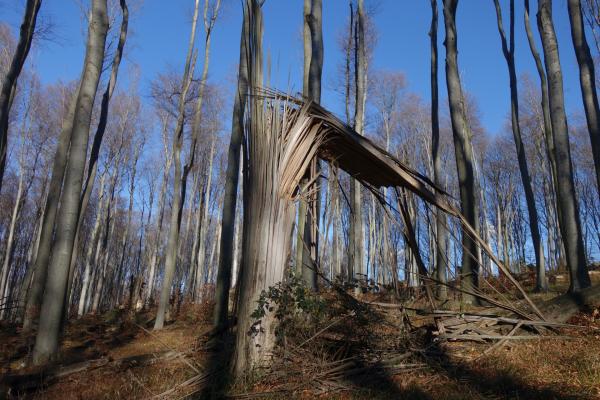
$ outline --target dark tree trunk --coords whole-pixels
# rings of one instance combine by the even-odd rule
[[[600,113],[596,89],[596,81],[594,64],[586,38],[582,15],[581,3],[580,0],[568,0],[568,7],[571,30],[571,35],[579,67],[579,77],[587,123],[592,149],[593,159],[596,173],[597,187],[600,195]]]
[[[545,275],[545,267],[543,249],[540,233],[535,198],[531,182],[525,149],[522,139],[519,116],[519,110],[517,80],[515,64],[514,15],[514,0],[510,0],[510,41],[508,44],[503,26],[501,8],[498,0],[494,0],[496,10],[498,27],[501,40],[503,54],[507,63],[509,74],[509,81],[511,101],[511,121],[514,141],[515,143],[521,178],[524,189],[528,212],[530,229],[536,260],[536,290],[541,291],[546,291],[548,287]]]
[[[237,91],[234,101],[232,121],[232,131],[229,145],[222,214],[222,225],[219,254],[220,254],[216,285],[215,298],[214,320],[215,328],[220,331],[225,327],[228,315],[229,293],[231,285],[234,256],[234,241],[238,185],[240,172],[240,154],[244,129],[244,117],[248,84],[247,47],[246,40],[249,34],[249,22],[247,13],[245,13],[241,31],[240,50]]]
[[[431,25],[429,34],[431,47],[431,109],[432,137],[432,157],[434,182],[438,187],[443,188],[442,171],[440,156],[439,108],[438,89],[438,47],[437,43],[438,37],[438,13],[437,0],[431,0],[432,16]],[[437,298],[444,301],[447,297],[447,288],[444,284],[447,280],[447,223],[445,214],[437,208],[435,212],[436,224],[436,249],[435,272],[436,279],[442,284],[437,284]]]
[[[445,44],[446,50],[446,78],[451,118],[460,194],[461,209],[468,223],[478,232],[479,220],[479,206],[475,181],[473,152],[471,138],[472,134],[467,122],[465,104],[458,69],[456,24],[455,19],[458,0],[443,0],[444,8],[444,18],[446,34]],[[463,229],[462,240],[461,285],[465,290],[472,291],[477,289],[478,283],[479,268],[477,258],[478,251],[476,242]],[[477,301],[475,297],[467,294],[463,294],[463,300],[467,303],[473,303]]]
[[[1,191],[7,155],[9,119],[9,115],[16,89],[17,81],[27,57],[30,49],[36,25],[37,17],[42,0],[27,0],[26,4],[25,13],[20,29],[19,41],[14,55],[8,71],[3,80],[0,95],[0,191]]]
[[[312,290],[317,290],[317,275],[316,271],[318,255],[318,230],[320,211],[320,191],[317,181],[309,189],[312,193],[307,202],[305,198],[299,202],[298,233],[302,232],[302,239],[297,242],[297,260],[302,262],[301,268],[303,279]],[[305,76],[306,81],[304,85],[306,89],[305,96],[316,103],[320,103],[321,93],[321,82],[323,62],[322,11],[322,0],[306,0],[304,10],[304,19],[309,35],[304,37],[304,41],[309,40],[309,47],[305,43],[305,48],[310,47],[310,53],[305,55],[308,59],[309,72]],[[305,184],[318,174],[320,169],[318,159],[313,159],[311,163],[309,174],[303,182]],[[310,3],[308,8],[306,3]]]
[[[559,216],[559,223],[566,253],[566,259],[570,274],[571,282],[569,291],[576,292],[591,285],[586,263],[584,247],[572,168],[567,121],[564,104],[563,81],[557,41],[552,18],[552,0],[539,0],[537,18],[544,54],[545,67],[548,79],[549,105],[557,171],[557,199],[560,211]]]
[[[355,102],[355,109],[354,128],[357,133],[362,135],[364,132],[364,110],[366,70],[366,56],[364,24],[365,26],[364,4],[364,0],[359,0],[357,6],[357,16],[355,32],[355,81],[356,85]],[[355,179],[351,179],[350,191],[351,193],[351,207],[350,232],[349,236],[351,240],[350,244],[349,265],[354,275],[349,276],[350,280],[358,274],[361,279],[365,273],[364,252],[363,222],[362,217],[362,199],[361,186]]]

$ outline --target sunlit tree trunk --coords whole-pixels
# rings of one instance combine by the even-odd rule
[[[262,86],[262,12],[259,0],[247,0],[245,4],[245,11],[248,15],[250,30],[248,39],[249,59],[250,92],[246,136],[247,150],[244,162],[244,222],[242,262],[239,286],[239,298],[237,303],[238,317],[233,363],[235,376],[239,378],[246,375],[255,367],[268,363],[275,345],[276,318],[274,312],[266,312],[260,319],[258,327],[254,312],[258,306],[257,302],[262,292],[282,281],[288,257],[291,229],[293,222],[294,208],[292,203],[280,195],[279,190],[280,185],[279,176],[280,161],[283,156],[281,138],[283,114],[279,105],[266,104],[264,100],[255,95],[254,88]]]
[[[179,99],[177,120],[173,138],[173,152],[174,172],[173,195],[170,219],[169,233],[166,251],[165,270],[158,307],[157,316],[155,320],[154,329],[158,330],[163,328],[170,297],[172,284],[176,266],[183,205],[185,198],[185,190],[187,173],[182,177],[181,152],[183,141],[185,102],[190,85],[193,73],[192,68],[192,61],[199,7],[199,0],[196,0],[187,55],[185,65],[180,96]]]
[[[214,137],[211,142],[209,154],[209,159],[206,174],[207,174],[206,185],[206,192],[203,204],[203,209],[197,211],[202,214],[202,223],[200,227],[197,266],[192,265],[192,268],[197,268],[196,279],[196,299],[202,299],[202,287],[204,283],[208,281],[208,270],[211,266],[206,264],[206,252],[207,248],[206,241],[207,232],[209,227],[209,215],[211,196],[212,170],[216,139]]]
[[[38,364],[45,363],[57,353],[59,341],[59,333],[65,299],[65,293],[79,210],[79,201],[82,188],[93,102],[95,98],[103,62],[105,42],[108,28],[108,20],[106,0],[94,0],[92,4],[92,14],[90,19],[86,57],[74,118],[68,166],[65,172],[63,195],[57,217],[57,230],[52,252],[52,258],[48,268],[48,277],[40,317],[40,323],[33,354],[33,363]]]
[[[69,108],[61,129],[53,162],[52,173],[45,206],[40,238],[40,243],[33,263],[34,275],[30,290],[28,295],[23,323],[23,329],[27,331],[33,328],[33,324],[37,321],[44,291],[50,258],[53,234],[61,191],[64,173],[68,159],[68,154],[73,126],[75,111],[79,95],[79,87],[73,94],[69,104]]]
[[[358,0],[356,28],[355,29],[355,76],[356,88],[355,109],[354,128],[356,132],[362,135],[364,134],[365,105],[364,101],[366,93],[366,61],[364,0]],[[362,210],[362,200],[361,187],[355,179],[351,179],[350,195],[352,207],[351,214],[350,235],[352,239],[350,246],[349,263],[354,274],[359,274],[360,279],[365,274],[364,253],[364,244]]]
[[[96,216],[86,254],[84,271],[82,279],[82,285],[78,305],[78,309],[77,314],[80,318],[84,313],[85,302],[90,284],[90,279],[92,263],[92,258],[94,254],[94,250],[98,248],[99,244],[98,236],[100,228],[100,224],[104,213],[104,204],[107,204],[104,190],[106,174],[102,174],[99,193],[99,203],[97,209]]]
[[[585,258],[585,253],[573,175],[567,122],[564,104],[563,81],[556,36],[552,19],[552,2],[548,0],[538,0],[538,25],[544,52],[544,60],[548,81],[549,103],[557,171],[557,199],[560,211],[559,222],[566,253],[566,259],[570,274],[571,281],[569,291],[576,292],[591,285]]]

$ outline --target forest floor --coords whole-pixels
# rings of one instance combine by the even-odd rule
[[[325,339],[345,342],[334,351],[340,360],[352,360],[352,369],[341,375],[329,372],[341,369],[322,365],[340,365],[324,354],[321,367],[310,367],[319,353],[331,348],[311,336],[287,354],[292,363],[281,362],[275,370],[253,378],[250,383],[230,386],[227,393],[226,398],[382,399],[600,399],[600,313],[596,310],[578,314],[569,322],[589,329],[560,328],[560,334],[571,336],[570,340],[516,340],[485,354],[490,345],[470,342],[436,342],[431,339],[432,327],[421,323],[417,316],[410,317],[397,309],[386,309],[371,319],[367,318],[355,331],[366,333],[360,340],[352,340],[352,327],[345,325]],[[175,320],[160,331],[152,331],[152,311],[132,315],[121,309],[72,321],[67,325],[58,363],[52,370],[38,370],[22,366],[34,343],[34,336],[22,334],[18,328],[5,325],[0,327],[0,398],[71,400],[78,399],[208,398],[215,394],[201,389],[219,380],[211,366],[216,355],[207,336],[210,330],[208,306],[183,305]],[[395,349],[400,356],[411,350],[411,358],[399,368],[385,370],[367,362],[375,348]],[[532,296],[539,301],[555,296],[565,288],[559,278],[548,294]],[[311,347],[310,362],[303,360],[299,347]],[[411,318],[408,328],[397,328]],[[303,346],[307,340],[313,341],[310,346]],[[381,299],[371,295],[370,301]]]

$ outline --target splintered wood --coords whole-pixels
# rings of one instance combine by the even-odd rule
[[[273,158],[279,161],[276,177],[279,184],[278,195],[282,198],[291,201],[306,195],[306,187],[314,187],[311,182],[303,187],[301,182],[312,160],[317,157],[346,172],[374,193],[376,198],[387,211],[390,207],[386,200],[379,195],[378,188],[391,187],[408,191],[424,201],[428,205],[435,207],[456,220],[462,228],[462,234],[470,236],[477,244],[482,254],[486,255],[519,293],[520,297],[525,300],[525,308],[517,308],[504,298],[496,299],[482,293],[468,293],[477,297],[484,297],[487,302],[508,310],[526,319],[537,318],[544,320],[543,315],[505,265],[496,256],[488,244],[467,221],[449,195],[436,185],[427,177],[404,163],[368,139],[360,135],[333,114],[315,102],[302,100],[265,88],[255,88],[256,95],[268,99],[272,108],[280,107],[282,118],[281,129],[277,138],[277,152],[273,153]],[[419,270],[423,282],[437,283],[422,264]],[[404,234],[410,239],[409,227],[404,222]],[[418,243],[414,242],[412,252],[419,255]]]

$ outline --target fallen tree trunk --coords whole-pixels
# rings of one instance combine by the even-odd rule
[[[125,369],[149,365],[156,363],[174,359],[182,354],[172,350],[167,351],[138,355],[112,360],[108,357],[103,357],[98,359],[85,361],[65,366],[52,366],[47,368],[39,369],[34,372],[24,373],[6,374],[0,381],[0,399],[5,395],[17,396],[20,394],[36,390],[52,383],[61,378],[77,373],[88,371],[105,366],[113,368]]]
[[[540,308],[545,317],[549,320],[559,322],[566,322],[579,311],[588,310],[600,305],[600,285],[596,285],[582,290],[576,293],[566,293],[544,303]]]

